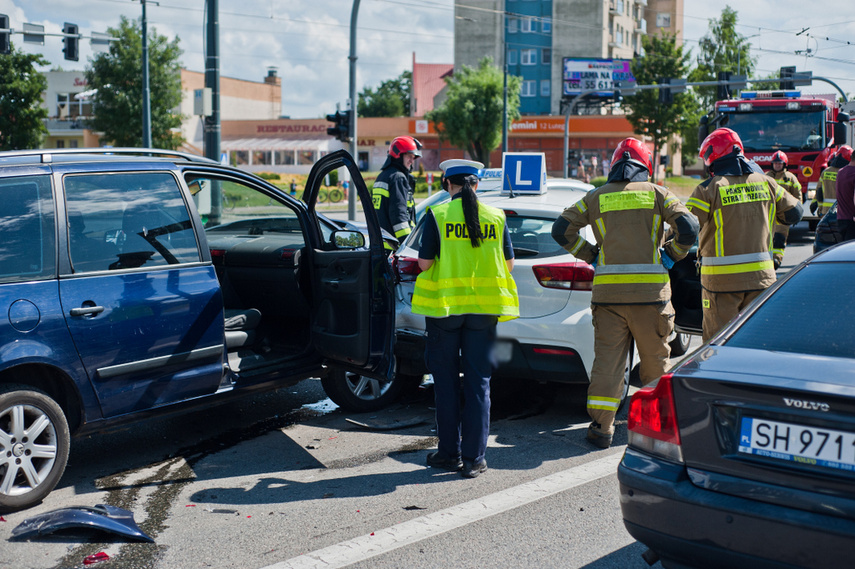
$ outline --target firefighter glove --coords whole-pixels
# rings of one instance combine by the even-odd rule
[[[670,270],[674,265],[674,261],[668,254],[664,248],[661,248],[660,251],[661,263],[665,268]]]
[[[815,200],[811,201],[809,208],[811,213],[812,214],[816,214],[816,212],[818,208],[818,202]]]

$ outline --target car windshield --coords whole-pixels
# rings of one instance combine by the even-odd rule
[[[852,316],[855,298],[851,293],[854,273],[852,263],[814,263],[797,272],[761,305],[731,336],[725,343],[729,346],[794,353],[838,357],[855,357],[855,320]],[[837,291],[819,295],[818,291]]]
[[[824,120],[825,114],[821,111],[802,112],[790,111],[756,111],[749,113],[726,113],[719,125],[736,131],[743,143],[745,152],[757,152],[775,150],[791,151],[810,150],[819,150],[825,146],[824,134],[825,130]]]

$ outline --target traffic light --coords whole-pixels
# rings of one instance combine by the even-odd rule
[[[349,136],[349,118],[350,113],[348,111],[342,112],[337,110],[335,114],[326,115],[326,119],[330,122],[334,122],[336,126],[327,128],[327,134],[341,141],[347,141]]]
[[[62,32],[66,35],[63,39],[64,47],[63,46],[64,57],[66,60],[77,61],[79,60],[79,44],[78,25],[65,22]]]
[[[671,78],[659,78],[658,83],[660,86],[658,92],[658,100],[659,104],[664,105],[669,105],[673,103],[673,95],[669,86],[666,86],[671,83]]]
[[[9,30],[9,25],[10,21],[8,16],[4,14],[0,14],[0,28],[6,31],[0,31],[0,55],[11,54],[11,34]]]
[[[796,73],[796,66],[784,66],[780,68],[780,80],[779,86],[781,90],[795,90],[795,85],[792,79]]]
[[[722,84],[723,80],[725,82],[730,80],[731,76],[731,72],[727,71],[719,71],[717,75],[717,80],[720,82],[717,86],[717,100],[725,100],[731,98],[731,91],[730,86],[726,84]]]

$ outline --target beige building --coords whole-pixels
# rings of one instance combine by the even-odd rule
[[[664,34],[675,35],[677,46],[682,45],[683,41],[683,0],[647,0],[647,6],[645,10],[645,18],[647,22],[647,32],[650,34]]]

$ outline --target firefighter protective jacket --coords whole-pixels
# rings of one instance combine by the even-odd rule
[[[414,198],[415,178],[394,160],[390,165],[381,171],[373,186],[372,192],[373,204],[378,216],[381,227],[396,237],[400,242],[411,232],[415,222],[415,203]]]
[[[816,198],[821,212],[825,212],[833,206],[836,200],[836,181],[839,168],[831,166],[829,166],[820,174],[820,186],[817,191]]]
[[[647,182],[630,182],[623,180],[608,183],[589,193],[574,205],[564,210],[554,227],[553,236],[568,251],[576,257],[590,263],[596,262],[591,304],[654,304],[668,302],[671,297],[669,274],[661,262],[660,249],[663,245],[664,227],[666,221],[674,231],[676,237],[664,244],[665,253],[675,261],[684,258],[696,239],[697,224],[684,204],[666,188]],[[584,239],[578,232],[587,225],[591,225],[597,242],[596,246]],[[560,231],[563,226],[563,235],[556,234],[556,228]]]
[[[765,174],[775,180],[777,184],[786,190],[795,198],[799,201],[802,201],[801,184],[796,176],[785,168],[778,172],[771,170]]]
[[[688,208],[697,216],[701,226],[698,254],[701,261],[701,286],[712,292],[741,292],[765,289],[776,281],[771,249],[775,222],[789,226],[801,218],[800,202],[765,174],[753,173],[730,176],[715,176],[706,180],[696,187],[687,203]],[[784,213],[799,208],[795,221]]]

